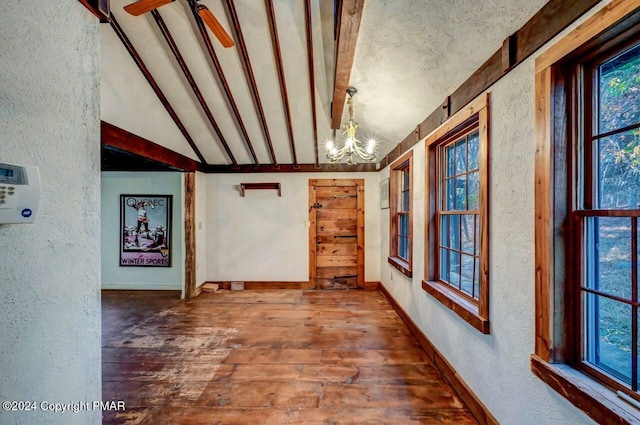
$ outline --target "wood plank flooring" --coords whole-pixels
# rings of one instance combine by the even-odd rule
[[[126,412],[105,412],[103,425],[145,425],[334,424],[476,424],[475,420],[440,375],[383,296],[377,291],[340,291],[257,290],[238,292],[206,293],[191,301],[179,302],[177,293],[112,291],[103,291],[103,400],[124,400]]]

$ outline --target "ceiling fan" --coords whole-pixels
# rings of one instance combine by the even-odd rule
[[[205,5],[198,4],[194,7],[200,17],[213,33],[220,42],[224,48],[232,47],[235,44],[233,40],[213,14]],[[175,1],[176,0],[140,0],[123,7],[127,12],[134,16],[138,16]]]

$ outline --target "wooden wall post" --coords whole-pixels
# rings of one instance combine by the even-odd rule
[[[197,296],[196,289],[196,249],[195,226],[195,172],[189,172],[184,174],[185,178],[185,197],[184,201],[185,205],[184,229],[185,245],[185,299],[190,299]]]

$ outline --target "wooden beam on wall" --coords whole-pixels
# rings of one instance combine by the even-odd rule
[[[189,0],[189,5],[195,21],[210,58],[215,71],[214,76],[217,76],[218,81],[224,92],[229,106],[233,113],[237,125],[244,139],[249,153],[256,165],[259,162],[240,113],[228,83],[223,69],[214,50],[207,28],[196,9],[197,4],[195,0]]]
[[[456,90],[448,98],[448,109],[438,108],[419,125],[419,141],[425,137],[443,123],[443,116],[449,117],[459,111],[470,102],[488,89],[564,29],[601,1],[599,0],[577,0],[573,1],[559,0],[550,0],[545,6],[514,34],[497,51]],[[393,154],[399,156],[412,146],[404,144],[402,148]],[[381,168],[388,166],[391,162],[388,157],[381,160]],[[509,63],[513,61],[511,66],[505,68],[504,63],[505,54]]]
[[[229,159],[232,164],[236,165],[237,162],[209,107],[191,73],[178,48],[170,32],[158,10],[152,10],[151,13],[159,29],[172,52],[182,71],[207,117]]]
[[[364,0],[342,0],[338,18],[337,39],[333,97],[331,117],[332,117],[331,125],[334,130],[340,128],[346,97],[346,90],[349,85],[351,72],[353,64],[357,39],[364,6]]]
[[[191,147],[199,159],[203,164],[207,163],[204,157],[191,136],[171,105],[161,89],[153,77],[126,34],[117,21],[115,16],[111,15],[109,22],[114,31],[119,38],[130,55],[147,81],[162,104],[180,131],[187,142]]]
[[[215,165],[211,164],[204,167],[203,171],[207,173],[280,173],[303,172],[375,172],[380,171],[374,163],[362,163],[354,165],[349,165],[345,163],[340,163],[332,164],[322,163],[318,165],[314,164],[289,164],[271,165],[269,164],[232,166],[228,165]]]
[[[502,66],[503,72],[506,72],[516,64],[517,43],[517,39],[515,35],[511,35],[504,40],[502,48]]]
[[[101,121],[101,141],[102,145],[117,149],[131,154],[144,157],[165,165],[176,168],[183,171],[202,171],[203,164],[160,145],[122,129],[107,122]]]
[[[294,134],[293,135],[292,121],[286,83],[286,78],[284,72],[284,68],[280,46],[274,7],[273,4],[273,0],[265,0],[265,4],[267,9],[268,19],[270,29],[272,45],[277,66],[279,83],[287,128],[290,144],[293,164],[297,166],[297,158]]]
[[[247,164],[234,166],[230,165],[215,165],[211,164],[205,165],[162,146],[103,121],[101,122],[102,144],[129,153],[145,157],[157,162],[185,171],[199,171],[207,173],[280,173],[303,172],[375,172],[379,171],[375,163],[362,163],[351,166],[345,163],[297,164],[282,164],[278,165],[268,164]]]
[[[185,244],[185,299],[195,298],[198,294],[196,287],[196,246],[195,223],[196,200],[195,173],[190,172],[184,174],[185,196],[185,214],[184,218]]]
[[[226,11],[228,19],[231,25],[230,29],[239,51],[239,56],[252,97],[261,125],[273,164],[277,165],[278,163],[273,146],[260,96],[258,90],[250,59],[238,17],[233,0],[225,0]]]

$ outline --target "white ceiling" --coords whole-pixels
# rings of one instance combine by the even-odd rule
[[[541,0],[366,0],[350,83],[359,90],[355,98],[356,119],[360,124],[359,135],[376,135],[381,142],[380,159],[404,138],[502,45],[503,40],[518,29],[547,2]],[[103,120],[196,160],[195,154],[149,86],[111,27],[104,23],[101,27],[101,112]],[[133,17],[121,9],[132,0],[111,0],[112,13],[118,21],[188,130],[209,164],[230,164],[229,160],[151,15]],[[315,151],[307,60],[304,0],[274,0],[275,10],[290,105],[298,163],[315,163]],[[278,163],[293,163],[264,0],[234,0],[250,58]],[[186,0],[178,0],[159,9],[238,163],[250,165],[253,161],[217,80]],[[329,113],[333,89],[333,0],[311,0],[318,135],[320,144],[331,136]],[[225,50],[211,34],[215,50],[260,163],[272,163],[240,60],[238,45]],[[226,29],[230,29],[223,0],[203,0]],[[320,149],[320,162],[328,162]]]

